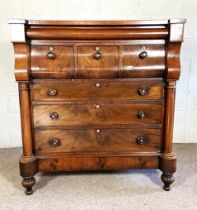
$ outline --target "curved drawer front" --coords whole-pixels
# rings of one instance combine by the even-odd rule
[[[119,50],[118,46],[109,46],[95,45],[93,46],[78,46],[77,49],[77,78],[118,78],[119,76]]]
[[[163,89],[164,83],[160,82],[144,82],[139,80],[139,82],[130,82],[127,80],[110,81],[102,80],[69,80],[63,82],[59,81],[48,82],[44,81],[40,82],[36,82],[31,85],[31,92],[32,100],[45,100],[49,101],[68,100],[70,101],[75,100],[119,100],[123,99],[134,100],[161,100],[163,97]]]
[[[53,25],[47,26],[43,23],[42,27],[30,27],[26,29],[26,35],[28,39],[35,40],[44,40],[42,39],[49,40],[90,40],[120,40],[143,39],[166,39],[169,35],[169,31],[167,26],[162,25],[156,25],[146,24],[138,26],[132,26],[132,24],[128,24],[122,27],[119,23],[117,26],[113,25],[114,26],[107,25],[101,26],[103,25],[99,24],[95,27],[91,24],[87,27],[87,25],[82,26],[77,24],[76,25],[70,24],[70,26],[61,24],[63,25],[57,27]]]
[[[109,104],[100,103],[96,104],[77,104],[55,105],[37,105],[33,106],[34,123],[34,127],[49,126],[70,126],[93,125],[99,125],[135,124],[139,125],[148,124],[158,124],[162,123],[162,110],[160,104],[124,104],[120,103],[114,104]]]
[[[74,57],[73,52],[73,47],[71,46],[67,46],[61,45],[63,46],[51,45],[32,45],[31,48],[31,73],[34,78],[73,78],[74,71],[73,58]]]
[[[49,78],[82,79],[99,79],[122,78],[131,78],[135,77],[142,78],[146,78],[163,77],[165,69],[165,40],[153,40],[149,42],[145,41],[137,41],[123,43],[105,42],[75,42],[68,43],[61,41],[59,44],[55,42],[41,44],[37,43],[30,45],[30,53],[31,57],[30,61],[31,71],[31,76],[34,78]]]
[[[55,130],[35,131],[35,149],[37,154],[55,153],[66,152],[122,152],[155,152],[159,152],[161,147],[161,129],[101,129],[98,134],[97,129],[83,129],[75,130],[69,129],[67,130]]]
[[[150,44],[152,45],[144,44],[138,45],[140,44],[136,45],[124,45],[122,48],[122,58],[121,77],[131,78],[134,77],[161,77],[164,75],[165,67],[165,45],[159,44]]]

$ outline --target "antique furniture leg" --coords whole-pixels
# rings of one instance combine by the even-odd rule
[[[166,173],[164,172],[161,176],[161,178],[164,183],[163,189],[167,191],[170,191],[170,185],[174,182],[174,178],[173,173]]]
[[[167,191],[171,190],[170,189],[170,186],[174,181],[173,173],[176,171],[176,158],[174,154],[172,152],[173,132],[174,117],[175,99],[175,81],[169,81],[171,82],[167,82],[166,88],[165,107],[165,113],[164,130],[165,128],[164,137],[164,150],[161,156],[160,157],[160,168],[163,173],[161,176],[162,181],[164,182],[164,186],[163,189]]]
[[[166,47],[167,52],[166,57],[166,69],[165,80],[166,80],[164,110],[165,110],[164,117],[164,121],[163,144],[163,150],[160,156],[160,161],[159,168],[163,173],[161,178],[164,183],[163,190],[170,191],[170,186],[174,181],[173,173],[176,171],[176,158],[173,152],[173,136],[174,116],[175,102],[176,84],[176,80],[178,80],[180,76],[180,52],[181,44],[183,40],[183,32],[184,24],[175,22],[172,20],[170,20],[169,35],[169,41]]]
[[[34,177],[24,177],[23,182],[22,180],[22,184],[26,189],[26,193],[27,195],[31,195],[33,192],[32,188],[36,181]]]
[[[34,177],[32,177],[36,174],[37,170],[37,161],[33,154],[32,147],[31,123],[31,118],[29,96],[29,83],[25,82],[20,82],[19,85],[20,102],[21,116],[22,131],[23,149],[23,154],[19,160],[20,172],[20,173],[23,178],[22,184],[26,189],[26,194],[29,195],[33,193],[33,192],[32,188],[35,183],[36,182]]]

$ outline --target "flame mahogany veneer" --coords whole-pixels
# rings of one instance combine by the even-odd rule
[[[173,174],[176,170],[176,157],[172,150],[173,134],[173,125],[175,98],[175,84],[180,74],[180,49],[183,38],[183,31],[185,19],[173,19],[169,20],[131,21],[56,21],[34,20],[11,20],[12,40],[15,52],[15,76],[19,86],[20,105],[23,147],[23,154],[19,160],[21,177],[23,177],[22,185],[26,188],[26,194],[31,194],[35,180],[34,176],[38,171],[46,172],[92,170],[106,170],[144,168],[149,169],[160,169],[163,173],[161,177],[164,183],[164,190],[170,190],[170,184],[174,182]]]

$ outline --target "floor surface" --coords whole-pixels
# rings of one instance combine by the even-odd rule
[[[178,161],[178,168],[175,176],[176,180],[172,187],[171,191],[167,192],[162,189],[162,184],[160,178],[161,172],[158,170],[132,170],[112,172],[63,173],[57,174],[43,174],[39,173],[36,175],[37,183],[34,189],[34,193],[30,196],[26,196],[21,185],[21,178],[19,175],[18,162],[18,158],[21,154],[21,148],[11,149],[0,149],[0,210],[87,210],[148,210],[197,210],[197,144],[175,144],[174,149],[176,153]]]

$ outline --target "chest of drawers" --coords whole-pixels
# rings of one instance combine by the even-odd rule
[[[19,86],[23,150],[23,154],[19,160],[22,182],[27,194],[31,194],[35,180],[34,175],[38,172],[97,170],[132,169],[136,168],[151,169],[160,169],[163,173],[161,177],[164,183],[164,190],[170,190],[170,184],[174,182],[173,174],[176,169],[176,158],[172,150],[174,106],[175,102],[175,83],[180,74],[180,61],[179,56],[183,35],[184,19],[174,19],[172,20],[137,21],[63,21],[11,20],[12,38],[15,54],[15,76]]]

